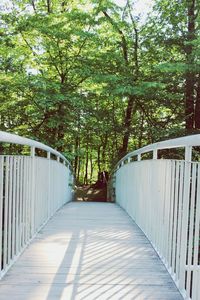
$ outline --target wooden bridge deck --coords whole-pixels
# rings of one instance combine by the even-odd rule
[[[157,300],[181,300],[182,298],[162,263],[149,242],[141,231],[119,206],[109,203],[99,203],[73,202],[60,209],[56,214],[42,230],[6,275],[0,282],[0,300],[70,300],[74,299],[91,300],[102,300],[109,299],[117,300],[136,299],[141,300],[146,299]]]

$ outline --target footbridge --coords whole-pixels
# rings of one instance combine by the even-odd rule
[[[73,172],[69,161],[57,151],[41,143],[0,131],[0,143],[23,145],[25,155],[0,155],[0,300],[51,300],[58,299],[65,300],[80,299],[84,300],[125,299],[177,300],[185,299],[200,300],[200,162],[192,160],[200,144],[200,135],[190,136],[153,144],[130,153],[118,162],[112,173],[108,189],[108,202],[73,202]],[[184,151],[184,159],[163,159],[166,149],[171,149],[171,153]],[[43,153],[43,157],[37,156],[38,150]]]

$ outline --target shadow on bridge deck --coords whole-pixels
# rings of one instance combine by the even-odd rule
[[[78,300],[103,300],[107,299],[117,300],[136,299],[141,300],[146,299],[157,300],[178,300],[182,299],[171,278],[149,242],[141,231],[131,220],[121,208],[114,204],[109,203],[73,202],[60,209],[43,229],[10,270],[0,283],[0,300],[7,300]]]

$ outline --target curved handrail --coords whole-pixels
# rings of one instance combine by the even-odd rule
[[[139,161],[140,159],[141,154],[147,153],[153,151],[153,158],[157,160],[157,151],[159,150],[175,148],[185,148],[185,159],[187,160],[191,160],[191,151],[190,151],[193,146],[200,146],[200,134],[195,134],[197,135],[193,135],[172,139],[155,143],[145,146],[137,150],[135,150],[131,152],[126,155],[120,160],[119,160],[114,169],[126,160],[130,158],[135,156],[139,156]]]
[[[9,143],[22,145],[31,146],[29,147],[40,149],[53,154],[62,159],[70,165],[71,165],[69,161],[60,153],[52,148],[44,144],[31,139],[19,136],[15,134],[8,133],[6,132],[0,131],[0,142],[4,142]]]

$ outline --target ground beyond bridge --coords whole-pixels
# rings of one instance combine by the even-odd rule
[[[7,300],[76,300],[80,299],[89,300],[122,299],[181,300],[182,298],[169,274],[150,243],[140,229],[118,205],[109,203],[100,203],[74,202],[66,205],[58,211],[55,215],[39,233],[14,265],[3,278],[0,283],[0,300]]]

